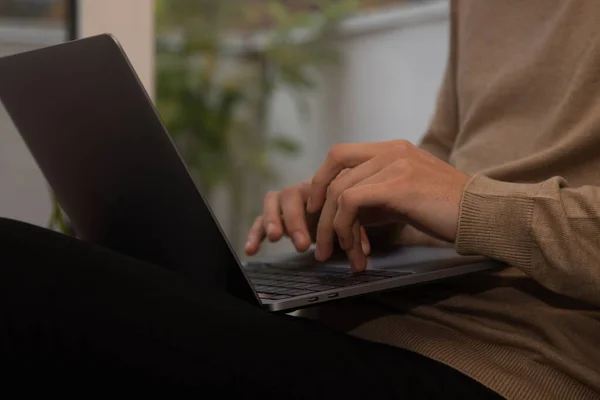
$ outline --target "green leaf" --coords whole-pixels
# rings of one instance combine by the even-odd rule
[[[277,24],[285,26],[289,24],[290,20],[287,8],[279,1],[269,1],[267,6],[267,10],[270,15],[274,18]]]
[[[267,147],[272,150],[288,154],[296,154],[300,151],[300,146],[298,142],[291,138],[281,135],[276,136],[271,138],[270,137],[267,143]]]

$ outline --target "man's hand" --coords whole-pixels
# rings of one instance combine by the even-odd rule
[[[323,261],[330,257],[333,249],[334,234],[337,234],[340,246],[346,250],[354,271],[363,271],[366,267],[366,257],[361,245],[360,227],[395,222],[405,222],[432,236],[451,242],[455,241],[458,222],[460,201],[462,192],[470,177],[408,142],[400,140],[376,143],[341,144],[333,147],[324,163],[313,178],[309,194],[307,209],[309,213],[321,212],[317,230],[316,245],[316,258]],[[347,173],[339,177],[339,172],[349,169]]]
[[[245,249],[247,255],[254,255],[259,251],[261,243],[267,238],[272,242],[280,241],[284,236],[289,236],[297,251],[302,252],[306,251],[315,240],[317,224],[319,219],[319,213],[307,213],[306,207],[311,185],[309,180],[299,184],[288,187],[281,191],[272,191],[266,195],[264,201],[263,214],[256,219],[249,233]],[[361,228],[362,242],[362,248],[365,254],[370,253],[370,245],[365,232]],[[342,171],[339,176],[345,175]]]

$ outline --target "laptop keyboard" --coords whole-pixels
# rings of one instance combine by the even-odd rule
[[[261,298],[277,300],[304,295],[356,285],[373,282],[389,278],[394,278],[411,274],[411,272],[384,270],[367,270],[361,273],[346,272],[336,268],[319,267],[312,270],[306,267],[285,267],[266,264],[260,265],[248,265],[245,270],[248,277]]]

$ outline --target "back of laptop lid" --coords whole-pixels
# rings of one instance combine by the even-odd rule
[[[102,35],[0,59],[0,98],[71,221],[78,237],[162,266],[182,272],[210,285],[220,285],[239,297],[256,302],[256,296],[245,279],[239,263],[209,208],[199,193],[139,80],[117,42],[109,35]]]

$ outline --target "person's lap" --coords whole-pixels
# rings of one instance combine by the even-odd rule
[[[456,371],[414,353],[350,337],[309,320],[272,314],[209,285],[201,285],[175,272],[145,263],[38,228],[6,220],[0,220],[0,343],[1,349],[0,366],[10,373],[4,378],[8,382],[32,381],[61,386],[73,386],[74,382],[106,388],[127,385],[138,389],[167,388],[197,388],[203,391],[217,389],[222,393],[252,394],[266,398],[272,397],[297,398],[366,397],[379,398],[500,398],[487,389]]]

